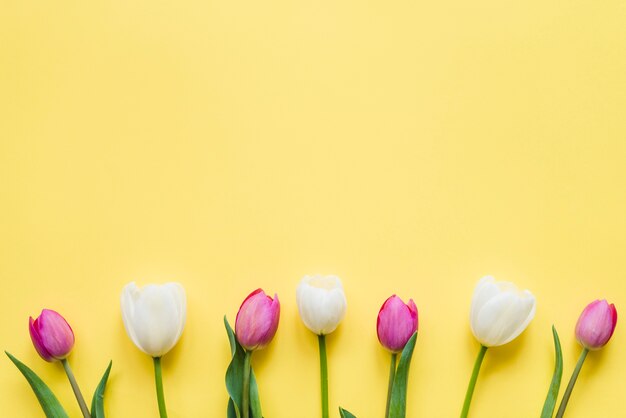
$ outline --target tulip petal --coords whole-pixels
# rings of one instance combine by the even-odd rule
[[[34,320],[31,316],[29,319],[29,330],[32,342],[36,350],[41,357],[45,360],[51,362],[55,360],[53,356],[48,352],[44,345],[40,334],[38,328],[38,321]]]
[[[475,288],[470,310],[470,323],[474,324],[477,320],[478,313],[483,306],[496,295],[500,293],[499,287],[497,285],[493,276],[485,276],[479,280]]]

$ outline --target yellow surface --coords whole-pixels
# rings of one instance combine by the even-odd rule
[[[0,0],[0,346],[25,361],[51,385],[73,418],[80,414],[60,366],[43,363],[28,340],[27,319],[45,307],[58,310],[71,322],[78,340],[70,360],[88,399],[109,359],[115,361],[106,402],[109,417],[157,417],[151,362],[126,338],[119,311],[119,293],[126,282],[180,281],[188,291],[188,323],[181,342],[163,361],[170,418],[224,417],[227,398],[223,380],[230,354],[221,316],[233,321],[240,302],[256,286],[280,295],[283,316],[274,342],[253,358],[267,418],[319,417],[317,342],[298,320],[294,291],[301,276],[311,272],[334,273],[343,278],[349,305],[344,323],[329,339],[331,413],[341,404],[362,418],[383,416],[389,356],[376,340],[375,321],[380,304],[393,292],[416,301],[420,314],[420,333],[410,375],[408,417],[458,417],[478,345],[469,333],[468,314],[473,286],[482,275],[491,274],[533,290],[538,300],[537,316],[521,339],[487,353],[472,407],[473,417],[526,418],[539,415],[554,364],[550,326],[554,322],[561,333],[565,358],[564,385],[579,353],[572,330],[581,309],[594,298],[607,298],[626,314],[626,8],[623,1],[364,1],[44,1]],[[619,322],[614,338],[604,350],[590,355],[574,392],[567,418],[623,417],[626,326]],[[6,358],[0,361],[0,403],[3,417],[43,417],[25,380]]]

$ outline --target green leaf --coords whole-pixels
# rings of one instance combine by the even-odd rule
[[[95,391],[92,399],[91,410],[91,414],[92,418],[105,418],[104,407],[104,393],[106,386],[107,381],[112,367],[112,361],[110,361],[108,366]]]
[[[240,418],[240,415],[239,410],[234,403],[232,399],[233,398],[229,398],[227,409],[227,418]]]
[[[415,332],[405,346],[402,352],[395,376],[392,391],[389,418],[405,418],[406,414],[406,403],[408,376],[412,356],[417,336],[417,332]]]
[[[256,418],[262,418],[260,399],[258,390],[258,386],[253,372],[251,369],[249,388],[250,392],[249,397],[250,395],[250,401],[249,403],[251,411],[251,417]]]
[[[339,410],[341,418],[355,418],[357,417],[348,411],[340,407],[339,406]]]
[[[226,373],[226,387],[230,397],[227,413],[228,418],[239,418],[242,404],[243,378],[245,352],[237,340],[233,330],[225,315],[224,322],[230,344],[232,358]],[[253,418],[262,418],[261,406],[257,382],[253,371],[251,371],[249,388],[250,390],[250,416]]]
[[[9,353],[5,351],[6,354],[9,358],[16,366],[24,376],[30,385],[34,392],[47,418],[68,418],[67,414],[55,396],[50,389],[37,375],[37,374]]]
[[[558,395],[563,371],[563,362],[561,346],[558,334],[554,326],[552,328],[555,350],[555,366],[553,376],[540,418],[552,418],[557,400]]]

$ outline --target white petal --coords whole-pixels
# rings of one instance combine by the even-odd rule
[[[135,301],[138,296],[139,291],[134,281],[124,286],[121,296],[121,309],[124,326],[129,337],[134,344],[141,349],[141,347],[134,330],[133,320],[135,313]]]
[[[474,324],[477,320],[478,313],[483,306],[491,299],[500,293],[500,290],[495,280],[492,276],[485,276],[479,280],[475,288],[470,309],[470,324],[474,329]]]

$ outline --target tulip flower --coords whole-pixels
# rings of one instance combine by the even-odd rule
[[[43,359],[49,362],[59,361],[68,357],[74,345],[75,339],[72,329],[65,319],[58,313],[52,310],[44,309],[37,319],[29,318],[29,331],[34,346],[36,350]]]
[[[564,393],[556,418],[562,418],[578,376],[589,351],[596,351],[606,345],[612,336],[616,326],[617,318],[617,312],[614,304],[610,304],[605,300],[596,300],[585,307],[578,320],[575,329],[576,338],[583,348],[568,385]]]
[[[341,281],[337,276],[330,275],[326,276],[318,275],[304,277],[298,286],[296,295],[299,312],[301,318],[306,327],[317,335],[326,335],[332,333],[337,327],[345,315],[347,306],[346,300]]]
[[[274,336],[278,327],[280,312],[280,303],[276,294],[273,299],[265,294],[262,289],[258,289],[253,292],[244,300],[236,316],[235,331],[238,341],[246,351],[252,351],[263,348],[268,345]]]
[[[417,307],[411,298],[407,305],[397,295],[393,295],[385,301],[380,309],[377,319],[377,333],[379,341],[385,348],[391,352],[391,360],[388,389],[385,418],[389,417],[392,393],[396,371],[397,354],[402,351],[409,340],[417,330],[418,326],[418,314]]]
[[[593,351],[598,350],[608,343],[614,332],[617,320],[617,312],[614,304],[610,304],[605,300],[596,300],[588,305],[583,311],[578,320],[575,330],[576,337],[578,341],[585,349]]]
[[[380,343],[388,350],[394,354],[401,352],[409,339],[417,329],[418,325],[418,316],[417,307],[411,298],[407,305],[397,295],[392,295],[383,304],[379,312],[377,320],[377,333]]]
[[[67,375],[82,413],[85,418],[91,418],[91,417],[83,396],[67,359],[74,345],[75,339],[74,334],[72,329],[65,319],[58,312],[44,308],[39,316],[34,321],[32,317],[29,318],[29,330],[32,342],[36,350],[43,359],[49,362],[60,361],[62,364]]]
[[[252,352],[267,346],[274,336],[278,327],[280,312],[280,304],[276,293],[273,299],[265,294],[262,289],[257,289],[247,296],[241,305],[237,314],[235,325],[235,334],[238,341],[245,351],[243,375],[242,414],[243,418],[248,418],[249,414],[251,359]]]
[[[523,332],[534,317],[536,309],[536,299],[529,290],[520,291],[512,282],[498,282],[491,276],[486,276],[479,281],[475,289],[470,310],[470,322],[472,333],[481,345],[474,367],[466,395],[461,418],[467,417],[475,385],[487,348],[503,345],[513,340]]]
[[[300,316],[306,327],[318,336],[320,360],[322,407],[322,418],[329,418],[328,399],[328,374],[325,336],[335,330],[345,315],[347,304],[341,281],[337,276],[330,275],[326,276],[318,275],[304,276],[297,288],[296,299]]]
[[[124,287],[121,297],[121,308],[124,325],[128,335],[132,341],[141,351],[153,357],[158,404],[161,418],[167,418],[163,389],[161,362],[161,357],[171,350],[176,344],[182,335],[186,319],[186,295],[183,287],[178,283],[173,282],[160,285],[149,284],[141,289],[133,281]]]

